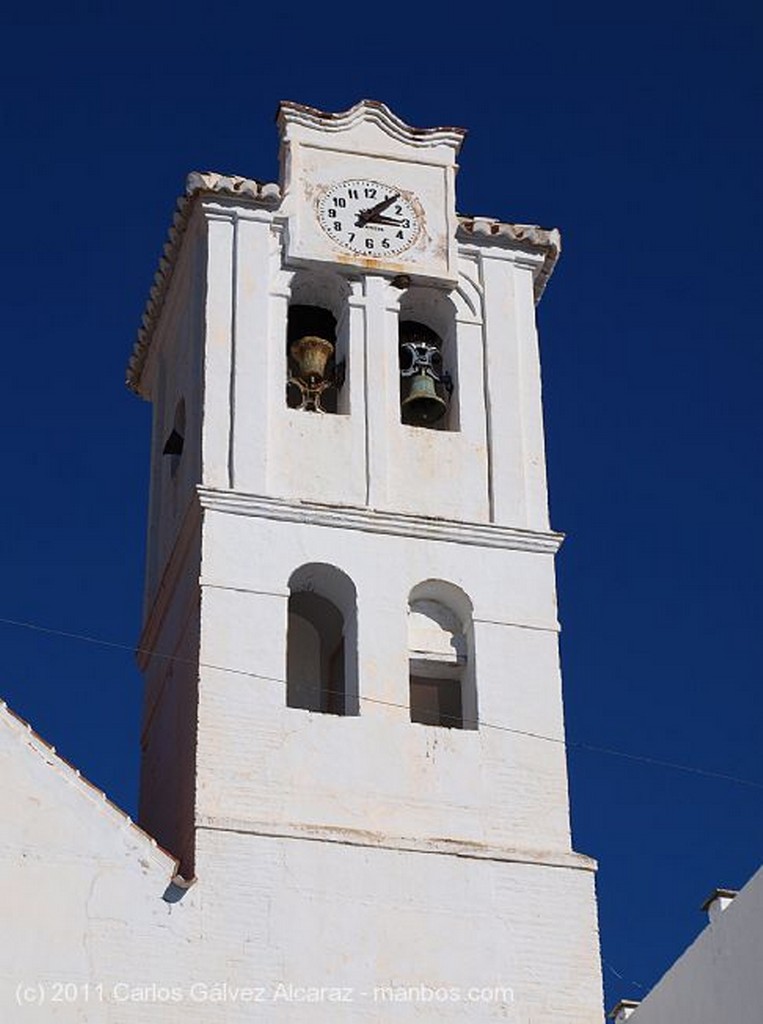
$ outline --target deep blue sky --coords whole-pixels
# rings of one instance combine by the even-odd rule
[[[149,408],[124,390],[124,369],[175,201],[190,169],[212,169],[272,180],[277,174],[274,110],[282,97],[337,111],[365,96],[382,99],[413,125],[457,124],[469,129],[458,182],[460,210],[562,228],[565,252],[540,308],[552,522],[569,536],[558,561],[567,724],[570,741],[676,762],[763,782],[760,759],[761,479],[761,10],[753,3],[669,3],[568,6],[569,14],[527,3],[471,5],[455,17],[442,5],[313,5],[300,16],[290,5],[152,6],[122,16],[103,5],[34,5],[30,20],[0,25],[4,203],[2,245],[3,396],[0,413],[3,476],[1,616],[132,646],[140,620]],[[704,924],[698,905],[713,885],[741,886],[761,861],[763,790],[572,747],[569,758],[575,846],[600,859],[599,892],[607,1003],[649,988]],[[0,691],[12,707],[130,813],[136,805],[140,680],[130,652],[0,625]]]

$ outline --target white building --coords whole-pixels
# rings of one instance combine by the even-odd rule
[[[757,1024],[763,1017],[763,982],[760,975],[763,962],[763,867],[737,893],[723,889],[715,890],[701,908],[708,913],[709,923],[642,1001],[622,1000],[609,1014],[617,1024],[627,1021],[631,1024],[719,1024],[726,1021],[741,1024]]]
[[[3,717],[2,874],[10,889],[15,942],[0,955],[4,993],[19,1021],[233,1021],[253,1019],[252,1002],[267,1003],[262,1019],[306,1021],[508,1020],[523,1024],[600,1024],[602,1013],[593,861],[571,850],[553,563],[560,539],[548,522],[535,307],[559,253],[557,232],[455,214],[455,175],[462,130],[411,128],[378,103],[364,102],[337,116],[286,102],[279,108],[282,177],[279,185],[214,174],[192,174],[172,228],[128,373],[129,386],[154,406],[144,631],[138,646],[146,683],[140,831],[8,713]]]

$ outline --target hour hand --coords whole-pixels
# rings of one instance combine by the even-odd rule
[[[399,193],[395,193],[368,209],[360,212],[356,220],[356,226],[362,226],[369,222],[376,221],[379,214],[380,214],[399,198]]]

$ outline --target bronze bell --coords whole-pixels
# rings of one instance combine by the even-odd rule
[[[419,373],[411,378],[409,390],[401,405],[403,422],[410,425],[427,425],[432,424],[440,420],[447,410],[447,403],[436,392],[434,379],[425,373]]]
[[[334,345],[326,339],[315,336],[305,336],[292,343],[290,347],[290,354],[297,364],[299,369],[299,376],[309,387],[314,387],[324,380],[327,364],[334,351]]]

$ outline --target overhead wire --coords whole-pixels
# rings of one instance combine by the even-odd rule
[[[610,747],[557,737],[479,719],[465,719],[460,716],[457,720],[468,727],[491,729],[562,746],[566,749],[582,751],[620,758],[629,761],[763,790],[763,782],[727,773],[672,761]],[[131,653],[147,655],[169,661],[275,683],[284,686],[288,686],[288,679],[224,665],[219,665],[177,655],[164,653],[154,649],[132,645],[16,619],[0,616],[0,624]],[[357,694],[358,702],[409,710],[409,705],[370,696]],[[344,691],[322,688],[324,693],[340,696],[344,695]]]

